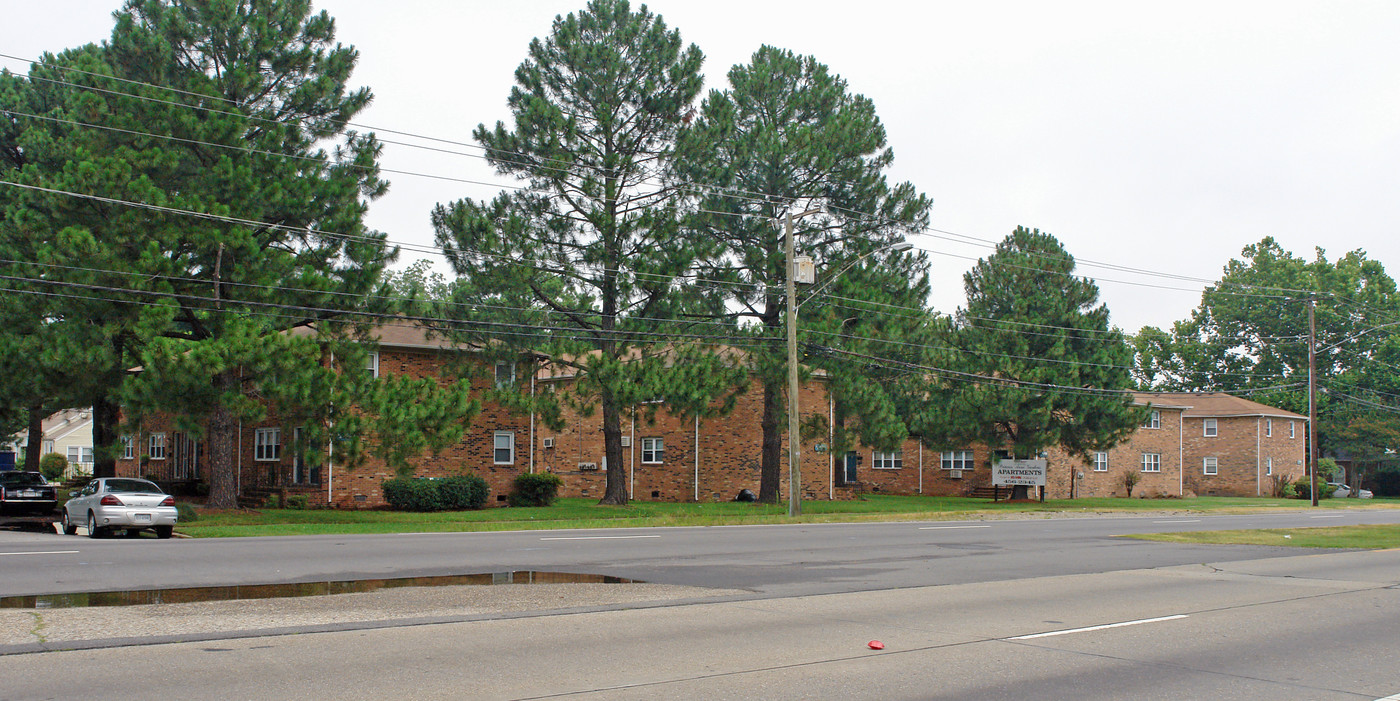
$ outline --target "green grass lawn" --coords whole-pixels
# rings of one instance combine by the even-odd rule
[[[1131,535],[1126,537],[1163,542],[1217,544],[1267,545],[1310,548],[1338,548],[1379,549],[1400,547],[1400,525],[1359,525],[1355,526],[1321,527],[1286,529],[1234,530]]]
[[[997,518],[1005,514],[1042,514],[1046,517],[1152,511],[1236,513],[1287,508],[1310,508],[1305,501],[1276,499],[1206,497],[1191,499],[1143,499],[1097,498],[1009,504],[968,498],[870,495],[855,501],[807,501],[802,504],[803,515],[795,519],[788,516],[786,504],[633,502],[625,507],[599,506],[593,499],[561,499],[555,506],[538,508],[490,508],[479,511],[419,513],[385,511],[317,509],[307,510],[275,509],[232,511],[198,511],[198,520],[182,522],[176,531],[194,537],[481,531],[618,527],[693,526]],[[1322,502],[1322,509],[1400,508],[1400,500],[1329,500]]]

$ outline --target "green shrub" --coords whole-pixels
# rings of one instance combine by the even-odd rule
[[[1307,476],[1303,476],[1296,480],[1292,485],[1297,498],[1311,501],[1311,478]],[[1318,478],[1319,487],[1318,496],[1319,500],[1331,498],[1336,488],[1330,485],[1325,482],[1323,476],[1319,473]]]
[[[1391,468],[1378,471],[1371,475],[1369,480],[1370,486],[1376,497],[1383,497],[1400,496],[1400,470]]]
[[[184,523],[193,522],[198,520],[198,516],[193,506],[187,503],[177,501],[176,506],[179,522]]]
[[[263,508],[273,509],[280,508],[281,505],[279,496],[275,494],[270,494],[267,498]]]
[[[512,506],[551,506],[557,498],[562,482],[558,476],[552,473],[520,474],[515,478],[509,500]]]
[[[39,470],[44,477],[51,481],[57,481],[62,479],[69,465],[67,458],[63,455],[58,453],[47,453],[40,458]]]
[[[438,479],[399,477],[384,481],[382,487],[385,499],[393,510],[420,512],[477,509],[483,508],[489,495],[489,489],[484,479],[474,475]]]
[[[466,475],[443,478],[435,481],[438,489],[440,509],[456,511],[463,510],[478,510],[484,508],[489,494],[489,487],[484,479],[475,475]]]
[[[290,495],[287,499],[287,508],[295,510],[303,510],[307,509],[309,500],[307,495]]]

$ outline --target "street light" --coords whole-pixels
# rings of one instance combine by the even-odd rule
[[[799,419],[799,381],[797,347],[797,311],[801,304],[795,301],[795,271],[793,220],[819,213],[822,209],[810,209],[795,215],[785,214],[785,245],[787,274],[786,278],[788,362],[789,425],[788,429],[790,482],[789,516],[801,515]],[[824,289],[855,265],[869,256],[885,251],[905,251],[913,248],[913,244],[901,241],[863,254],[837,272],[812,293],[814,295]]]

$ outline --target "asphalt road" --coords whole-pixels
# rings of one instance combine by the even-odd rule
[[[1017,520],[593,530],[169,540],[92,539],[37,533],[0,532],[0,596],[173,587],[279,583],[480,573],[527,570],[610,575],[656,583],[749,590],[760,596],[790,596],[979,582],[1193,564],[1209,560],[1274,557],[1291,551],[1279,548],[1151,544],[1112,536],[1131,533],[1248,528],[1283,528],[1364,523],[1400,523],[1400,510],[1294,511],[1246,515],[1073,518]]]
[[[381,627],[0,657],[0,699],[101,697],[106,698],[582,698],[617,699],[818,698],[921,699],[1056,698],[1381,699],[1400,690],[1400,551],[1316,553],[1269,547],[1180,546],[1114,538],[1115,534],[1151,531],[1400,522],[1400,511],[1127,518],[254,539],[207,541],[101,541],[34,534],[0,534],[0,594],[121,588],[166,575],[186,584],[339,579],[531,569],[603,573],[657,582],[742,589],[719,600],[641,607],[627,605]]]

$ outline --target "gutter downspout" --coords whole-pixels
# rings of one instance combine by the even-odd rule
[[[923,460],[922,441],[920,440],[917,445],[918,445],[918,492],[921,496],[924,492],[923,480],[924,478],[924,467]]]
[[[1184,497],[1184,473],[1185,469],[1184,464],[1184,410],[1178,413],[1179,450],[1178,459],[1179,485],[1179,496]]]
[[[536,427],[536,408],[535,404],[536,394],[536,377],[537,373],[532,366],[532,373],[530,387],[531,407],[529,431],[531,451],[529,458],[528,470],[530,474],[534,474],[535,470],[535,460],[537,448],[537,444],[535,435]]]
[[[1257,417],[1256,422],[1256,496],[1262,495],[1262,429],[1263,417]]]
[[[834,440],[834,399],[830,393],[830,385],[828,382],[827,387],[829,403],[829,409],[828,424],[829,432],[827,452],[828,452],[829,472],[828,482],[829,488],[829,501],[834,501],[835,465],[834,450],[833,446]]]
[[[700,421],[698,413],[694,420],[694,456],[695,494],[695,501],[699,503],[699,482],[700,478],[699,469],[699,452],[700,454],[699,429]]]
[[[333,450],[334,446],[333,437],[333,431],[328,431],[327,440],[327,459],[326,463],[327,479],[327,504],[333,504],[333,474],[334,470],[333,465]],[[330,354],[330,365],[333,372],[334,370],[334,351],[332,350]]]
[[[631,407],[630,428],[630,435],[628,456],[629,462],[629,499],[635,499],[635,485],[636,453],[637,447],[636,443],[635,418],[636,406]]]

